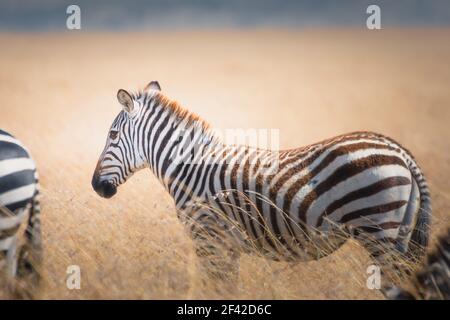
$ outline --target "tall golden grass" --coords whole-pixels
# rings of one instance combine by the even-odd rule
[[[294,261],[276,262],[260,250],[253,241],[249,241],[247,231],[236,221],[215,207],[208,204],[194,202],[190,205],[196,210],[205,210],[222,221],[233,236],[223,241],[230,241],[229,245],[237,249],[240,242],[244,241],[248,244],[241,253],[243,259],[251,259],[249,272],[255,272],[255,276],[266,274],[265,283],[270,284],[276,284],[279,277],[286,273],[291,276],[297,266],[307,262]],[[187,281],[184,285],[186,290],[184,298],[211,298],[234,299],[243,297],[247,298],[246,293],[240,284],[240,278],[234,279],[230,278],[220,279],[203,274],[199,257],[191,252],[188,260],[185,253],[173,251],[175,257],[185,260],[189,274]],[[353,241],[353,246],[361,246],[361,240],[355,241],[350,233],[341,226],[337,225],[326,232],[309,227],[307,231],[295,221],[290,221],[298,233],[304,233],[304,240],[298,243],[305,252],[305,258],[310,261],[318,260],[334,253],[344,243]],[[414,292],[415,288],[411,282],[412,277],[424,264],[425,260],[414,260],[396,251],[394,247],[367,237],[375,247],[384,251],[385,263],[382,267],[377,260],[369,260],[369,264],[379,265],[383,271],[382,283],[402,286]],[[245,194],[237,190],[231,189],[221,192],[223,201],[219,201],[223,207],[234,210],[250,219],[255,221],[271,241],[280,249],[284,246],[280,241],[265,224],[261,224],[253,213],[255,212],[264,220],[255,203]],[[40,287],[21,278],[14,279],[4,275],[0,277],[3,288],[1,298],[38,298]],[[362,266],[358,255],[349,254],[342,258],[338,258],[334,262],[349,272],[358,272]],[[288,219],[292,219],[271,201],[260,194],[254,194],[259,198],[276,208],[278,214]],[[189,220],[190,216],[184,216],[183,223],[186,227],[185,237],[190,237],[189,231],[197,221]],[[370,275],[366,273],[365,277],[356,277],[352,280],[361,287],[367,286],[366,279]],[[286,298],[284,290],[281,295],[265,296],[258,297],[264,299],[275,299]],[[239,199],[244,206],[239,207],[229,202],[232,196]],[[217,240],[206,233],[202,233],[205,237],[204,241],[212,243]],[[34,265],[41,277],[45,275],[45,270],[39,265]],[[172,285],[175,290],[178,275],[173,274]],[[205,227],[200,224],[195,227],[200,231]],[[250,206],[253,212],[247,212],[244,208]],[[415,242],[411,241],[409,245],[420,247]],[[18,233],[22,234],[26,227],[22,227]],[[218,265],[216,270],[221,272],[222,266]],[[321,270],[315,270],[319,278]],[[435,221],[439,223],[446,223],[449,221]],[[191,245],[195,248],[195,244],[189,239]],[[226,256],[229,252],[221,252]],[[277,265],[284,265],[281,269]],[[228,283],[233,280],[237,283]],[[4,212],[8,211],[3,207]],[[334,223],[330,221],[332,227]]]

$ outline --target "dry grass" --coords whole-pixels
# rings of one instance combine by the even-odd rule
[[[120,189],[116,197],[109,200],[99,198],[90,187],[91,176],[105,139],[108,128],[119,108],[115,95],[118,88],[135,89],[154,79],[159,80],[166,94],[210,121],[214,128],[280,128],[282,148],[296,147],[345,132],[364,129],[381,132],[398,140],[414,154],[429,180],[434,204],[433,237],[449,226],[450,198],[450,132],[448,125],[450,118],[450,55],[449,30],[425,30],[384,30],[380,32],[348,30],[271,31],[158,33],[136,34],[0,34],[0,127],[13,133],[27,145],[38,163],[43,191],[42,211],[45,252],[42,287],[37,298],[51,299],[120,298],[154,299],[181,298],[216,298],[212,291],[199,286],[192,243],[177,220],[171,199],[150,172],[139,173]],[[286,299],[290,298],[313,299],[382,299],[381,293],[366,289],[366,268],[371,262],[364,250],[351,240],[335,253],[318,261],[293,265],[268,261],[254,256],[242,257],[238,293],[232,298]],[[80,265],[82,274],[81,290],[68,290],[65,286],[67,265]]]

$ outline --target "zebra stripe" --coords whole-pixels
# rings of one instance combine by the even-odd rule
[[[4,258],[7,273],[11,276],[29,277],[30,285],[35,286],[36,282],[30,283],[38,279],[36,267],[40,260],[41,251],[40,228],[40,214],[38,177],[35,164],[28,151],[22,144],[10,134],[0,129],[0,259]],[[25,232],[26,242],[21,248],[17,248],[17,232],[22,224],[26,224]]]
[[[0,204],[9,210],[14,211],[31,202],[36,190],[36,181],[35,172],[36,170],[34,162],[30,157],[28,152],[21,143],[9,134],[4,131],[0,130]]]
[[[93,187],[100,196],[111,197],[134,172],[148,166],[174,199],[178,215],[184,222],[190,221],[194,239],[206,238],[197,231],[214,235],[207,246],[211,250],[215,242],[225,246],[222,240],[217,240],[219,234],[230,238],[233,245],[226,246],[227,250],[248,252],[250,247],[275,260],[301,261],[319,258],[334,251],[351,235],[356,236],[370,252],[381,261],[379,249],[371,249],[374,240],[392,246],[388,251],[397,251],[420,259],[426,246],[431,213],[430,197],[425,179],[410,153],[390,138],[372,132],[355,132],[339,136],[297,149],[274,151],[239,145],[228,145],[221,141],[207,123],[150,86],[135,95],[119,89],[118,98],[123,108],[111,126],[105,148],[97,164],[92,181]],[[334,248],[323,253],[317,244],[334,238]],[[191,222],[202,225],[202,229],[193,227]]]
[[[411,292],[398,287],[392,287],[387,292],[387,296],[391,299],[398,300],[402,300],[406,299],[410,300],[414,299],[435,300],[450,300],[450,230],[448,230],[446,234],[442,235],[439,239],[435,249],[427,258],[427,262],[423,268],[413,276],[413,283],[415,291],[415,295]]]

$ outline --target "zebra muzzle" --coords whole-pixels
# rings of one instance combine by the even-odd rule
[[[94,176],[92,180],[92,186],[96,193],[102,197],[106,198],[110,198],[115,195],[117,191],[117,187],[112,183],[109,181],[105,180],[101,181],[97,176]]]

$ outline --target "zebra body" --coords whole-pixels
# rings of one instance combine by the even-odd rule
[[[22,277],[34,273],[37,261],[40,257],[41,251],[40,226],[40,207],[38,198],[39,194],[38,179],[35,163],[26,148],[15,138],[7,132],[0,130],[0,264],[4,265],[4,270],[9,276],[13,277],[17,276]],[[23,224],[25,227],[25,244],[18,249],[18,236],[17,232]]]
[[[105,148],[97,164],[92,181],[93,188],[103,197],[113,197],[118,186],[126,181],[135,171],[147,167],[151,169],[174,199],[179,218],[186,223],[197,244],[197,252],[211,267],[226,266],[219,272],[209,272],[223,278],[227,269],[235,269],[240,252],[256,251],[274,260],[301,261],[319,258],[334,251],[352,234],[360,239],[372,255],[381,261],[379,248],[371,246],[375,240],[384,243],[392,250],[420,258],[426,245],[430,215],[430,198],[424,177],[409,152],[392,140],[382,135],[368,132],[356,132],[340,136],[298,149],[274,151],[238,145],[227,145],[220,141],[206,123],[160,93],[158,84],[152,81],[143,92],[134,95],[119,89],[118,98],[124,109],[113,122]],[[411,241],[419,245],[418,250],[412,250]],[[219,250],[233,254],[218,254]],[[209,263],[214,257],[217,261]]]
[[[237,162],[230,161],[226,156],[212,166],[203,194],[186,195],[182,192],[171,192],[180,211],[188,211],[191,215],[197,210],[189,210],[190,200],[195,208],[200,206],[214,208],[212,211],[224,213],[226,217],[237,225],[238,235],[251,249],[261,249],[265,255],[277,260],[305,260],[316,259],[326,253],[327,249],[312,243],[312,247],[305,247],[316,236],[325,236],[327,242],[343,228],[371,234],[374,238],[394,242],[401,252],[406,253],[411,236],[416,224],[421,200],[429,201],[425,183],[412,158],[399,145],[383,136],[367,132],[356,132],[295,150],[283,151],[273,154],[266,150],[256,150],[241,146],[223,148],[223,154],[243,155]],[[251,163],[247,160],[251,154],[257,157],[275,157],[279,163],[277,172],[267,174],[258,162]],[[188,178],[183,181],[175,179],[171,186],[183,188],[180,184],[193,182]],[[335,241],[338,246],[346,241],[339,233]],[[190,184],[184,189],[193,190]],[[190,221],[198,218],[189,216]]]

